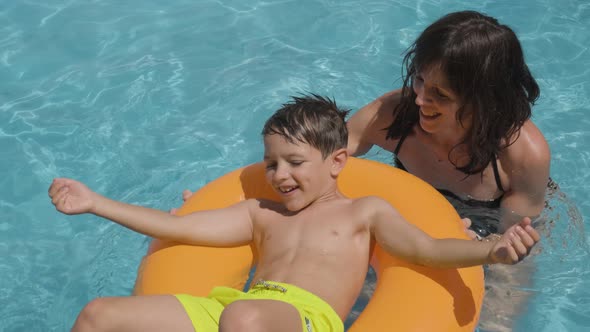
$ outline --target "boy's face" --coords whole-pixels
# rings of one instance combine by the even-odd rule
[[[320,151],[305,143],[299,142],[295,144],[288,142],[283,136],[276,134],[264,135],[264,144],[265,150],[264,161],[266,165],[266,180],[280,196],[283,203],[289,211],[299,211],[320,198],[325,194],[330,194],[335,187],[336,177],[333,171],[333,159],[329,156],[324,160]]]

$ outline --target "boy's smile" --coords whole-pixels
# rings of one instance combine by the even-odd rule
[[[264,135],[265,154],[263,159],[266,164],[266,180],[279,195],[286,208],[290,211],[299,211],[311,204],[336,190],[335,179],[331,174],[331,157],[323,158],[321,152],[310,145],[302,142],[291,143],[279,134]]]

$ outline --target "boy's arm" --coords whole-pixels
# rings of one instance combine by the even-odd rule
[[[456,239],[434,239],[415,226],[407,222],[391,205],[380,199],[374,199],[374,214],[371,224],[372,231],[378,243],[388,252],[401,258],[417,264],[442,268],[463,267],[494,263],[515,264],[527,256],[530,250],[539,239],[539,235],[530,225],[530,219],[527,218],[521,223],[509,228],[497,242],[484,242]]]
[[[252,239],[252,222],[250,212],[251,201],[245,201],[223,209],[196,212],[182,217],[174,216],[162,211],[123,203],[112,200],[93,192],[80,182],[69,179],[55,179],[49,190],[49,194],[57,210],[66,214],[92,213],[96,215],[113,221],[135,231],[152,237],[190,244],[222,247],[243,245],[249,243]]]

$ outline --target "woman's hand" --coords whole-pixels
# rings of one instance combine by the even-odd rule
[[[474,231],[470,229],[469,229],[472,223],[470,219],[471,218],[462,218],[461,220],[463,223],[465,227],[464,231],[471,240],[477,240],[481,241],[482,239],[482,237],[480,236]]]
[[[185,189],[182,193],[182,195],[183,203],[187,201],[193,194],[194,193],[187,189]],[[169,213],[173,215],[176,215],[178,208],[174,208],[170,209]]]

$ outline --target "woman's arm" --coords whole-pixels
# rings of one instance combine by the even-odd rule
[[[527,121],[521,129],[518,139],[501,154],[500,160],[509,181],[508,186],[501,202],[501,206],[505,211],[503,218],[503,228],[507,228],[516,222],[520,221],[524,216],[533,217],[538,216],[544,208],[546,190],[549,177],[551,156],[547,142],[539,130],[531,121]]]
[[[392,142],[387,142],[385,128],[389,126],[393,120],[393,111],[399,100],[400,94],[400,90],[396,90],[387,93],[366,105],[358,111],[347,121],[347,125],[349,133],[348,146],[348,151],[350,155],[357,156],[367,153],[373,145],[377,145],[387,149],[387,144]]]

